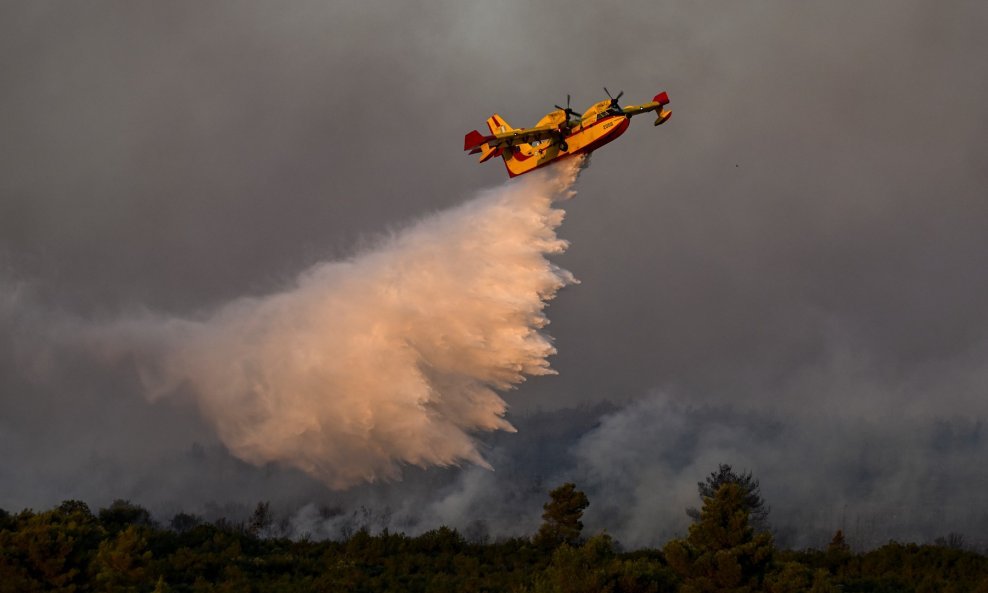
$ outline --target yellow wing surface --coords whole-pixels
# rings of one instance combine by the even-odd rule
[[[485,142],[494,147],[502,147],[515,146],[523,144],[529,144],[533,142],[555,138],[559,138],[562,134],[558,127],[549,125],[544,125],[531,128],[523,128],[517,129],[507,132],[501,132],[493,135],[493,137]]]
[[[469,150],[471,154],[481,153],[480,162],[484,162],[507,148],[518,146],[524,146],[545,140],[561,139],[565,134],[556,120],[565,121],[565,113],[559,112],[558,118],[554,112],[542,119],[537,126],[530,128],[513,128],[497,114],[492,115],[487,121],[491,134],[486,136],[475,130],[466,135],[465,139],[464,150]]]

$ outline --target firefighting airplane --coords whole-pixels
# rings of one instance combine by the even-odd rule
[[[465,135],[464,149],[471,154],[480,153],[479,163],[496,156],[502,156],[510,177],[524,174],[563,158],[576,155],[587,154],[619,137],[628,128],[631,116],[652,111],[659,112],[653,125],[658,126],[669,119],[671,112],[663,107],[670,102],[667,93],[663,92],[656,95],[651,102],[636,106],[620,107],[617,102],[623,94],[623,90],[614,97],[604,88],[609,98],[593,105],[578,119],[577,111],[571,110],[569,94],[566,108],[555,105],[556,109],[542,118],[535,127],[514,129],[496,113],[486,120],[491,134],[486,136],[475,130]]]

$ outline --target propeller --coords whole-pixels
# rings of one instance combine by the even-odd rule
[[[606,87],[604,87],[605,92],[611,101],[611,105],[616,107],[619,99],[624,95],[623,90],[619,92],[616,97],[612,97],[610,93]]]
[[[554,105],[554,107],[560,110],[565,111],[563,112],[569,116],[579,117],[579,116],[570,106],[570,100],[571,98],[569,94],[567,94],[567,104],[565,108],[558,105]]]

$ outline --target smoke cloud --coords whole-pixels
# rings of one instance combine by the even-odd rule
[[[506,404],[497,391],[509,390],[529,376],[552,374],[547,358],[556,350],[544,331],[546,302],[575,278],[546,258],[564,251],[568,243],[555,235],[565,213],[552,203],[569,197],[580,163],[572,162],[483,193],[461,206],[430,216],[381,240],[377,245],[345,261],[321,263],[303,272],[289,289],[265,296],[237,299],[196,320],[148,314],[79,331],[83,343],[107,360],[133,359],[148,398],[189,397],[234,456],[256,465],[277,462],[298,468],[337,490],[365,481],[400,478],[402,465],[445,466],[468,462],[490,469],[471,434],[480,431],[515,430],[504,418]]]
[[[791,545],[825,545],[837,527],[857,546],[941,536],[954,529],[986,545],[988,329],[988,166],[988,60],[988,3],[968,0],[943,5],[920,1],[708,3],[583,5],[560,1],[495,3],[433,0],[407,7],[372,2],[239,2],[221,7],[181,0],[165,3],[76,4],[14,1],[0,4],[0,136],[0,508],[44,508],[75,497],[97,507],[122,497],[147,506],[165,521],[179,509],[212,518],[246,516],[260,499],[298,522],[297,532],[336,537],[356,524],[418,532],[446,523],[466,531],[481,519],[492,536],[533,533],[549,488],[572,479],[590,496],[585,530],[606,529],[627,545],[660,543],[688,525],[683,506],[697,506],[696,482],[722,462],[753,471],[761,480],[775,529],[792,526]],[[478,186],[502,183],[503,169],[473,164],[456,141],[495,110],[516,126],[530,125],[570,93],[578,110],[602,95],[602,86],[623,89],[632,103],[667,89],[677,116],[659,130],[635,123],[617,144],[595,154],[597,172],[580,179],[581,199],[566,204],[568,251],[550,259],[580,276],[583,286],[551,304],[555,377],[539,377],[502,396],[518,434],[458,426],[497,472],[473,464],[425,469],[394,458],[404,477],[333,491],[292,465],[242,462],[222,440],[188,361],[221,360],[241,379],[248,373],[205,343],[238,306],[248,308],[300,293],[295,274],[329,260],[338,271],[369,259],[343,257],[360,237],[430,212],[447,212]],[[311,318],[293,331],[253,316],[254,326],[293,337],[278,355],[290,360],[305,335],[319,335]],[[239,423],[257,401],[225,405],[214,391],[208,403]],[[226,334],[237,350],[256,353],[262,337]],[[562,44],[542,31],[561,28],[590,43]],[[377,253],[413,228],[404,228],[363,253]]]

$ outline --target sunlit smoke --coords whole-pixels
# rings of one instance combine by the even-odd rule
[[[565,214],[552,203],[569,197],[580,163],[572,162],[507,183],[453,209],[430,216],[380,241],[376,247],[345,261],[321,263],[302,273],[290,288],[272,295],[234,300],[199,321],[151,316],[119,322],[88,333],[93,347],[108,357],[133,357],[150,400],[188,393],[233,455],[255,464],[278,462],[297,467],[336,489],[367,481],[399,478],[402,464],[445,466],[465,461],[489,468],[470,434],[477,431],[515,430],[503,417],[507,406],[497,391],[509,390],[529,376],[552,374],[547,357],[555,353],[551,338],[541,331],[548,322],[543,310],[559,289],[576,280],[546,258],[568,247],[555,233]]]

